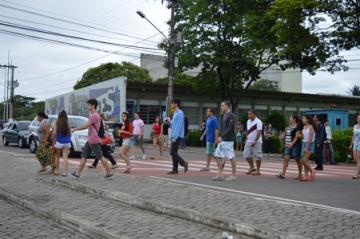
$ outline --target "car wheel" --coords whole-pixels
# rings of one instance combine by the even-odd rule
[[[3,144],[4,146],[8,146],[9,144],[9,143],[6,138],[7,137],[3,137]]]
[[[24,143],[22,138],[19,138],[18,143],[19,148],[24,148]]]
[[[36,153],[37,148],[37,144],[35,139],[34,138],[30,138],[29,143],[29,149],[31,153]]]

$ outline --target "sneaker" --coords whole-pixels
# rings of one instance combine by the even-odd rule
[[[146,160],[146,155],[143,155],[142,158],[144,160]]]
[[[249,170],[245,173],[248,175],[249,175],[256,171],[254,168],[249,168]]]
[[[135,156],[131,156],[130,155],[129,160],[135,160]]]
[[[260,172],[260,170],[255,170],[252,174],[252,175],[257,176],[261,175]]]
[[[232,176],[227,177],[225,180],[226,181],[233,181],[237,179],[236,177],[232,175]]]
[[[114,176],[114,173],[109,173],[104,176],[105,179],[110,178]]]
[[[170,175],[178,174],[178,171],[171,171],[166,174]]]
[[[76,175],[76,172],[72,172],[71,174],[70,172],[70,176],[75,177],[73,178],[79,179],[80,176]]]
[[[115,169],[121,167],[117,164],[114,165],[113,166],[112,164],[111,169]]]
[[[218,176],[213,177],[212,180],[215,181],[224,181],[224,177],[222,176],[216,175]]]

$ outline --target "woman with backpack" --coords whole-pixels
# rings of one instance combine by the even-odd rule
[[[152,126],[152,135],[153,147],[151,159],[155,159],[156,149],[157,145],[159,148],[160,154],[160,158],[162,156],[163,146],[162,140],[163,136],[163,132],[162,125],[160,118],[160,116],[156,116],[155,121]]]
[[[55,163],[56,167],[54,175],[59,175],[60,163],[60,159],[61,155],[62,155],[64,162],[64,169],[62,175],[62,176],[67,177],[68,175],[68,156],[70,151],[71,145],[71,128],[68,119],[67,114],[64,110],[59,113],[54,130],[53,129],[54,139],[54,146],[56,150],[56,156]]]
[[[129,114],[127,112],[123,112],[122,114],[122,118],[123,124],[120,130],[119,129],[119,134],[123,141],[122,145],[120,149],[120,156],[125,162],[127,166],[125,171],[123,172],[126,173],[130,173],[132,166],[131,168],[130,161],[128,155],[129,151],[134,144],[133,135],[133,127],[131,122],[129,118]]]
[[[110,133],[108,129],[108,127],[104,121],[108,121],[104,113],[100,114],[100,115],[104,128],[105,134],[104,132],[104,137],[102,138],[101,149],[104,157],[108,159],[111,162],[112,166],[112,167],[110,168],[115,169],[119,167],[111,154],[109,150],[109,149],[108,145],[112,143],[112,139]],[[87,168],[96,168],[99,161],[99,159],[95,159],[92,165]]]

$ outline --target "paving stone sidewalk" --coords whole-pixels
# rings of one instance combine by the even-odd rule
[[[39,179],[52,177],[54,176],[40,175],[36,174],[37,165],[31,162],[14,158],[5,159],[0,156],[0,162],[2,166],[0,169],[0,188],[1,194],[9,193],[19,200],[29,202],[42,210],[59,215],[63,214],[70,219],[104,231],[110,235],[109,238],[120,238],[120,236],[125,236],[122,238],[170,238],[188,239],[197,238],[221,238],[223,231],[212,227],[187,221],[179,218],[158,214],[150,211],[142,210],[111,200],[93,195],[80,192],[63,187],[49,184],[39,181]],[[100,174],[97,174],[93,176],[106,184],[111,184],[112,180],[101,179]],[[249,239],[247,236],[235,235],[234,238]]]
[[[45,239],[49,238],[66,239],[71,239],[86,238],[76,234],[63,229],[41,217],[33,215],[29,210],[22,209],[14,205],[8,203],[0,199],[0,239],[11,239],[15,238],[30,239]]]

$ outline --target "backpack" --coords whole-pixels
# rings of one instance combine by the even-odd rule
[[[186,137],[188,134],[189,129],[189,125],[188,118],[186,117],[184,117],[184,136]]]
[[[100,122],[100,126],[98,131],[93,123],[93,126],[97,132],[99,137],[102,138],[106,137],[105,136],[105,130],[104,125],[102,119]]]

